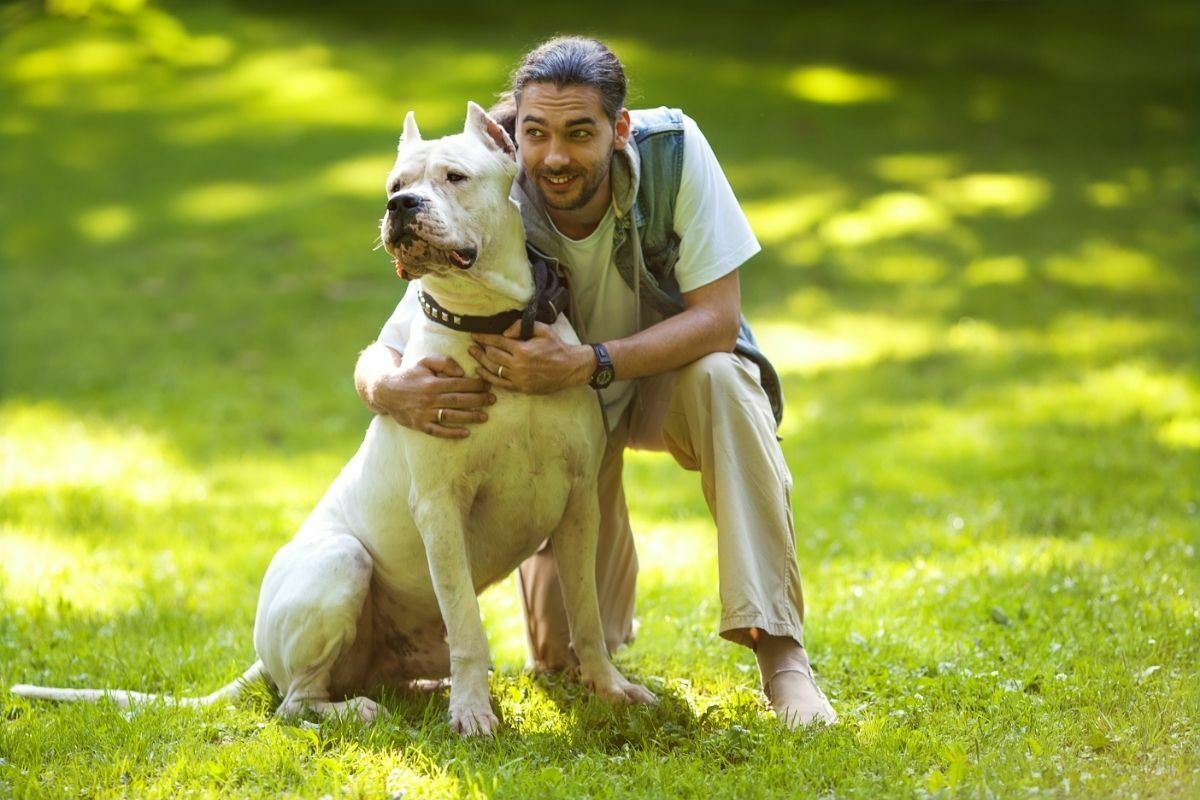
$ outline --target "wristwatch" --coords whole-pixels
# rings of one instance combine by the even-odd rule
[[[597,358],[597,365],[588,384],[594,389],[601,390],[609,386],[613,381],[615,374],[611,359],[606,347],[602,344],[591,344]]]

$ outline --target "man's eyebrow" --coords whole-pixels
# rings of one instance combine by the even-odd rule
[[[567,120],[564,126],[569,128],[584,125],[589,125],[594,126],[597,124],[595,118],[588,116]],[[543,118],[538,117],[531,114],[526,114],[522,119],[522,124],[531,122],[546,127],[550,126],[548,121]]]

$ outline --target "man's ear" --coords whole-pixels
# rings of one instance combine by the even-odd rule
[[[400,146],[406,143],[410,144],[422,141],[421,135],[415,121],[414,113],[411,110],[407,112],[404,122],[403,132],[399,141]]]
[[[632,132],[632,128],[630,114],[626,108],[622,108],[616,117],[614,128],[614,150],[623,150],[628,142]]]
[[[488,147],[516,160],[516,148],[511,138],[501,125],[491,118],[482,107],[472,101],[468,101],[468,109],[464,132],[479,137]]]

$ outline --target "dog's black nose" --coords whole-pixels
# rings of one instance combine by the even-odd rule
[[[387,210],[394,214],[398,212],[405,213],[412,213],[422,205],[423,199],[420,195],[414,192],[398,192],[388,197]]]

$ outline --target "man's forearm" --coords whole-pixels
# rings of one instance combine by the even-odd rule
[[[387,413],[373,401],[373,392],[382,377],[393,372],[400,366],[402,355],[390,347],[377,341],[365,348],[360,355],[356,364],[354,375],[355,388],[363,402],[376,413]]]
[[[714,352],[731,352],[736,342],[737,328],[732,329],[719,318],[707,310],[697,308],[685,310],[629,337],[606,343],[614,367],[616,380],[626,380],[668,372],[684,366]]]
[[[740,326],[740,289],[736,269],[722,278],[685,294],[683,311],[629,337],[606,343],[614,366],[616,380],[637,378],[675,370],[713,352],[731,352],[735,346]]]

